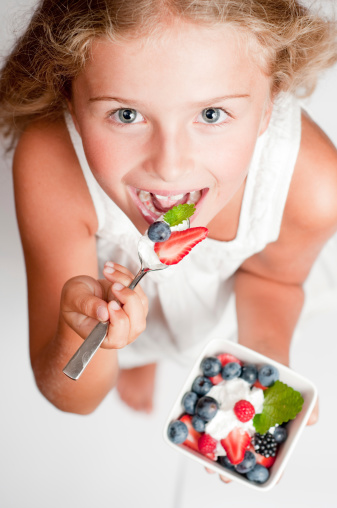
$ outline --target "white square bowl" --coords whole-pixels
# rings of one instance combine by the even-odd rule
[[[285,366],[263,355],[236,343],[221,339],[214,339],[208,343],[198,358],[186,380],[168,416],[163,433],[165,441],[176,450],[193,459],[208,468],[231,479],[261,492],[270,490],[278,481],[289,459],[314,407],[317,397],[316,387],[307,379]],[[229,470],[199,453],[182,444],[178,445],[171,442],[167,434],[169,424],[183,415],[184,409],[181,402],[184,394],[191,389],[194,379],[201,374],[200,363],[204,357],[215,356],[221,353],[228,353],[233,355],[244,363],[252,363],[259,367],[265,364],[273,365],[279,370],[280,380],[301,393],[304,400],[303,408],[296,418],[287,424],[288,437],[286,441],[280,445],[275,462],[269,470],[270,476],[264,484],[253,483],[238,473]]]

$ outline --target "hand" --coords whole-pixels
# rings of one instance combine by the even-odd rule
[[[307,423],[308,426],[313,425],[316,423],[317,423],[319,416],[319,400],[317,399],[316,403],[312,412]]]
[[[88,336],[98,321],[109,321],[108,333],[101,347],[109,349],[120,349],[132,342],[143,332],[146,326],[146,318],[148,310],[147,297],[139,285],[133,291],[127,288],[134,276],[125,268],[116,264],[112,268],[112,264],[103,271],[108,280],[97,280],[88,276],[78,276],[71,279],[64,285],[61,298],[60,319],[73,329],[76,333],[84,339]],[[117,299],[121,305],[115,300]]]
[[[219,475],[220,480],[224,482],[225,483],[231,483],[232,481],[232,480],[223,475]],[[215,474],[215,471],[212,470],[208,468],[205,468],[206,472],[210,474]]]

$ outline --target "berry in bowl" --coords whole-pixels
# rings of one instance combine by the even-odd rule
[[[301,433],[309,418],[317,397],[316,389],[311,382],[287,367],[241,345],[220,339],[215,339],[209,343],[200,356],[188,377],[170,413],[164,429],[164,438],[167,443],[184,454],[222,475],[258,490],[270,490],[278,481]]]

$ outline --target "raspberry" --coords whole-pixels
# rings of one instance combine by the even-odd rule
[[[199,439],[198,441],[198,445],[199,451],[203,454],[207,454],[212,452],[216,449],[217,443],[217,441],[209,435],[207,434],[202,434]]]
[[[240,400],[235,404],[234,408],[234,412],[239,420],[242,422],[247,422],[252,419],[255,414],[255,410],[254,407],[249,401],[245,400]]]

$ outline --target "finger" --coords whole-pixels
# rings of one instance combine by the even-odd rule
[[[130,327],[129,334],[130,334],[129,341],[130,342],[134,341],[140,334],[144,332],[146,325],[146,309],[144,309],[143,303],[137,293],[118,282],[111,285],[111,292],[116,299],[122,304],[123,310],[129,320]]]
[[[61,306],[63,318],[67,324],[83,338],[85,338],[91,330],[94,325],[99,321],[107,321],[109,318],[108,304],[97,295],[103,293],[100,285],[93,279],[89,281],[84,277],[79,277],[70,280],[65,285],[62,292],[62,301]]]
[[[103,273],[107,280],[111,282],[118,282],[122,284],[126,287],[128,287],[134,278],[130,271],[120,265],[115,264],[111,262],[107,262],[104,267]],[[137,285],[134,290],[141,300],[146,313],[148,312],[148,301],[146,296],[143,290],[142,290],[141,286]]]
[[[214,472],[213,470],[206,467],[205,468],[206,472],[210,474],[215,474],[215,470]]]
[[[88,317],[102,321],[108,321],[109,317],[107,302],[93,295],[89,294],[82,293],[77,295],[74,299],[73,304],[73,311],[81,314],[84,318]]]
[[[319,403],[318,398],[312,412],[308,420],[307,424],[308,426],[313,425],[316,423],[317,423],[319,416]]]
[[[225,483],[230,483],[232,480],[222,475],[219,475],[220,479]],[[205,468],[206,472],[210,474],[215,474],[215,471],[212,470],[206,467]]]
[[[130,323],[129,318],[125,312],[123,308],[120,307],[118,303],[114,301],[108,302],[108,307],[110,319],[107,336],[103,342],[102,347],[108,349],[120,349],[126,346],[131,342],[130,335]]]
[[[132,279],[134,278],[134,276],[130,270],[123,266],[118,264],[111,261],[107,261],[104,266],[104,270],[107,268],[111,268],[113,271],[110,272],[111,274],[114,271],[118,271],[126,275]],[[108,272],[109,274],[109,270],[108,269]]]
[[[277,484],[280,482],[283,477],[284,473],[283,471],[282,473],[277,481]]]
[[[77,276],[68,280],[63,286],[61,298],[65,306],[69,306],[70,310],[72,307],[72,302],[74,297],[78,294],[89,294],[94,295],[102,299],[104,298],[104,292],[102,287],[100,283],[95,279],[89,276]]]
[[[225,476],[221,475],[219,475],[221,481],[225,483],[231,483],[232,480]]]

